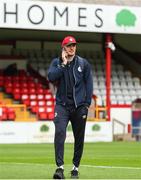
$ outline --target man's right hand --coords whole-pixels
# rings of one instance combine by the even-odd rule
[[[62,60],[64,65],[66,65],[68,61],[67,60],[67,56],[68,56],[66,51],[63,49],[62,52]]]

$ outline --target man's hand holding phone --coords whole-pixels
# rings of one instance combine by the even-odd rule
[[[62,54],[62,60],[64,65],[66,65],[68,61],[67,59],[68,55],[65,49],[63,47]]]

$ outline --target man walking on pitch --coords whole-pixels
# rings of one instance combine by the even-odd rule
[[[62,44],[62,53],[60,57],[53,59],[48,71],[48,79],[53,82],[58,82],[56,98],[55,116],[54,120],[55,128],[55,136],[54,140],[55,150],[55,157],[57,168],[53,176],[54,179],[64,179],[64,145],[66,137],[66,129],[69,121],[71,121],[74,138],[74,148],[73,163],[73,167],[71,171],[71,178],[78,178],[78,170],[83,151],[84,140],[86,120],[87,119],[88,107],[90,107],[93,90],[93,86],[92,73],[90,65],[87,60],[77,55],[76,54],[76,42],[75,38],[71,36],[68,36],[63,39]]]

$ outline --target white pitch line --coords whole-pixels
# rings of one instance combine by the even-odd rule
[[[105,169],[103,168],[110,169],[121,169],[136,170],[141,170],[141,167],[130,167],[116,166],[103,166],[89,165],[81,165],[79,166],[90,168],[101,168]],[[8,164],[8,165],[12,164],[15,165],[13,164],[18,165],[24,165],[39,166],[45,166],[50,165],[51,166],[55,166],[55,164],[47,164],[33,163],[20,163],[14,162],[16,163],[12,162],[0,162],[0,165],[4,164]],[[64,165],[65,166],[71,166],[71,163],[70,165],[68,164]]]
[[[130,169],[135,170],[141,170],[141,167],[129,167],[115,166],[102,166],[88,165],[82,165],[80,166],[91,168],[101,168],[114,169],[127,169],[130,170],[128,169],[132,170]]]

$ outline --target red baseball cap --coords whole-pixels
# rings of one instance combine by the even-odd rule
[[[62,42],[62,47],[72,44],[76,44],[76,40],[75,39],[73,36],[68,36],[64,38]]]

